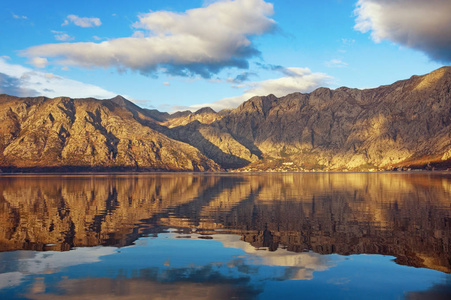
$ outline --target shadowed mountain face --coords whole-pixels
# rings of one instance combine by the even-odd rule
[[[451,211],[449,205],[451,194],[451,177],[442,175],[402,174],[281,174],[254,176],[224,175],[94,175],[79,175],[38,177],[6,176],[0,177],[0,252],[24,249],[65,251],[74,247],[97,246],[123,246],[131,244],[143,235],[159,233],[168,228],[177,228],[182,232],[212,235],[215,240],[215,233],[240,235],[242,240],[257,248],[264,247],[272,251],[282,248],[294,252],[315,252],[321,254],[378,254],[394,256],[399,264],[429,268],[450,273],[451,225]]]
[[[109,100],[54,98],[22,98],[0,95],[0,165],[3,170],[52,167],[62,169],[108,169],[216,171],[220,169],[297,171],[310,170],[381,170],[401,167],[424,168],[451,168],[451,67],[444,67],[426,75],[417,76],[386,86],[364,90],[341,88],[334,90],[320,88],[309,94],[295,93],[279,98],[272,95],[252,98],[237,108],[217,113],[206,107],[194,113],[188,111],[169,114],[141,108],[119,96]]]

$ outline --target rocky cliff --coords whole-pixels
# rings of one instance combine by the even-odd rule
[[[257,148],[256,155],[260,152],[265,163],[254,164],[256,168],[264,167],[327,170],[347,170],[390,169],[396,167],[425,166],[429,163],[448,166],[451,153],[451,68],[442,68],[427,75],[418,76],[386,86],[364,90],[341,88],[334,90],[320,88],[309,94],[293,94],[280,98],[272,96],[264,97],[256,97],[246,102],[219,121],[218,126],[225,129],[238,139],[246,141]]]
[[[398,168],[451,168],[451,67],[443,67],[431,73],[372,89],[361,90],[342,87],[335,90],[320,88],[309,94],[295,93],[279,98],[272,95],[252,98],[237,108],[217,113],[206,107],[194,113],[188,111],[170,114],[140,108],[120,96],[109,100],[54,98],[18,98],[5,95],[0,95],[0,164],[1,168],[60,167],[113,168],[127,169],[216,171],[222,168],[243,171],[366,170],[384,170]]]
[[[19,98],[0,95],[0,166],[7,169],[31,169],[46,170],[50,168],[57,170],[111,169],[128,170],[180,170],[202,171],[211,170],[216,171],[221,168],[213,161],[204,156],[199,150],[185,143],[175,140],[142,124],[149,122],[158,122],[145,110],[120,97],[109,100],[59,98],[49,99],[43,97],[35,98]]]

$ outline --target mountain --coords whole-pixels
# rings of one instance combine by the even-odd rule
[[[430,73],[376,88],[362,90],[343,87],[336,89],[320,88],[308,94],[296,93],[278,98],[273,95],[251,98],[235,109],[216,112],[207,107],[193,113],[188,111],[171,114],[141,108],[120,96],[108,100],[57,98],[19,98],[0,94],[0,167],[4,170],[34,168],[87,169],[217,171],[223,169],[243,171],[366,170],[388,170],[398,168],[451,168],[451,67],[444,67]]]
[[[105,169],[136,170],[219,171],[220,167],[213,161],[201,154],[199,150],[185,143],[174,140],[142,123],[155,123],[159,121],[151,118],[149,112],[120,97],[109,100],[58,98],[50,99],[42,97],[34,98],[19,98],[0,95],[0,165],[3,169],[72,170],[100,170]]]
[[[256,168],[267,167],[272,165],[276,168],[285,163],[296,169],[344,170],[391,169],[397,167],[423,167],[429,164],[450,167],[451,152],[451,67],[445,67],[423,76],[414,76],[407,80],[399,81],[391,85],[365,90],[352,89],[343,87],[335,90],[320,88],[309,94],[296,93],[279,98],[273,96],[252,98],[219,121],[218,127],[224,128],[239,140],[249,141],[261,152],[264,163],[255,164]]]

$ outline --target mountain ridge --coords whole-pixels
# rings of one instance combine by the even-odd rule
[[[418,168],[451,168],[451,67],[443,67],[428,74],[397,81],[392,84],[364,90],[342,87],[335,89],[319,88],[310,93],[294,93],[281,97],[270,95],[253,97],[236,108],[217,112],[207,107],[194,112],[179,112],[172,114],[142,108],[121,96],[103,100],[90,98],[76,99],[65,97],[50,98],[42,97],[28,98],[0,95],[0,170],[41,170],[47,168],[62,170],[112,170],[183,171],[217,171],[225,169],[235,171],[366,171]]]

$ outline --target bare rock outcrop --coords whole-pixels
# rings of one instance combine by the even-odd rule
[[[23,99],[2,95],[0,99],[0,123],[2,127],[0,134],[0,163],[3,168],[46,168],[51,167],[94,168],[101,169],[105,168],[163,170],[183,170],[194,171],[221,170],[217,164],[203,155],[195,148],[185,143],[171,139],[165,135],[146,126],[137,121],[140,116],[137,111],[138,107],[134,110],[113,100],[80,99],[60,98],[49,99],[45,98],[29,98]],[[145,114],[140,117],[145,118]]]
[[[386,86],[365,90],[352,89],[343,87],[335,90],[320,88],[309,94],[294,93],[280,98],[271,95],[267,97],[254,97],[226,115],[217,123],[238,140],[246,141],[262,153],[263,161],[259,161],[254,165],[258,169],[290,163],[293,170],[313,169],[326,170],[380,170],[401,167],[423,167],[430,163],[447,167],[451,165],[449,152],[451,148],[451,67],[445,67],[423,76],[418,76]]]
[[[385,86],[363,90],[342,87],[337,89],[320,88],[308,94],[296,93],[278,98],[273,95],[251,98],[235,109],[216,112],[209,108],[203,108],[193,113],[188,111],[171,114],[141,108],[120,96],[108,100],[57,98],[22,98],[0,95],[0,168],[72,167],[166,170],[218,171],[222,168],[243,171],[266,171],[349,170],[356,171],[419,168],[451,168],[451,67],[444,67],[423,76],[416,76]]]

